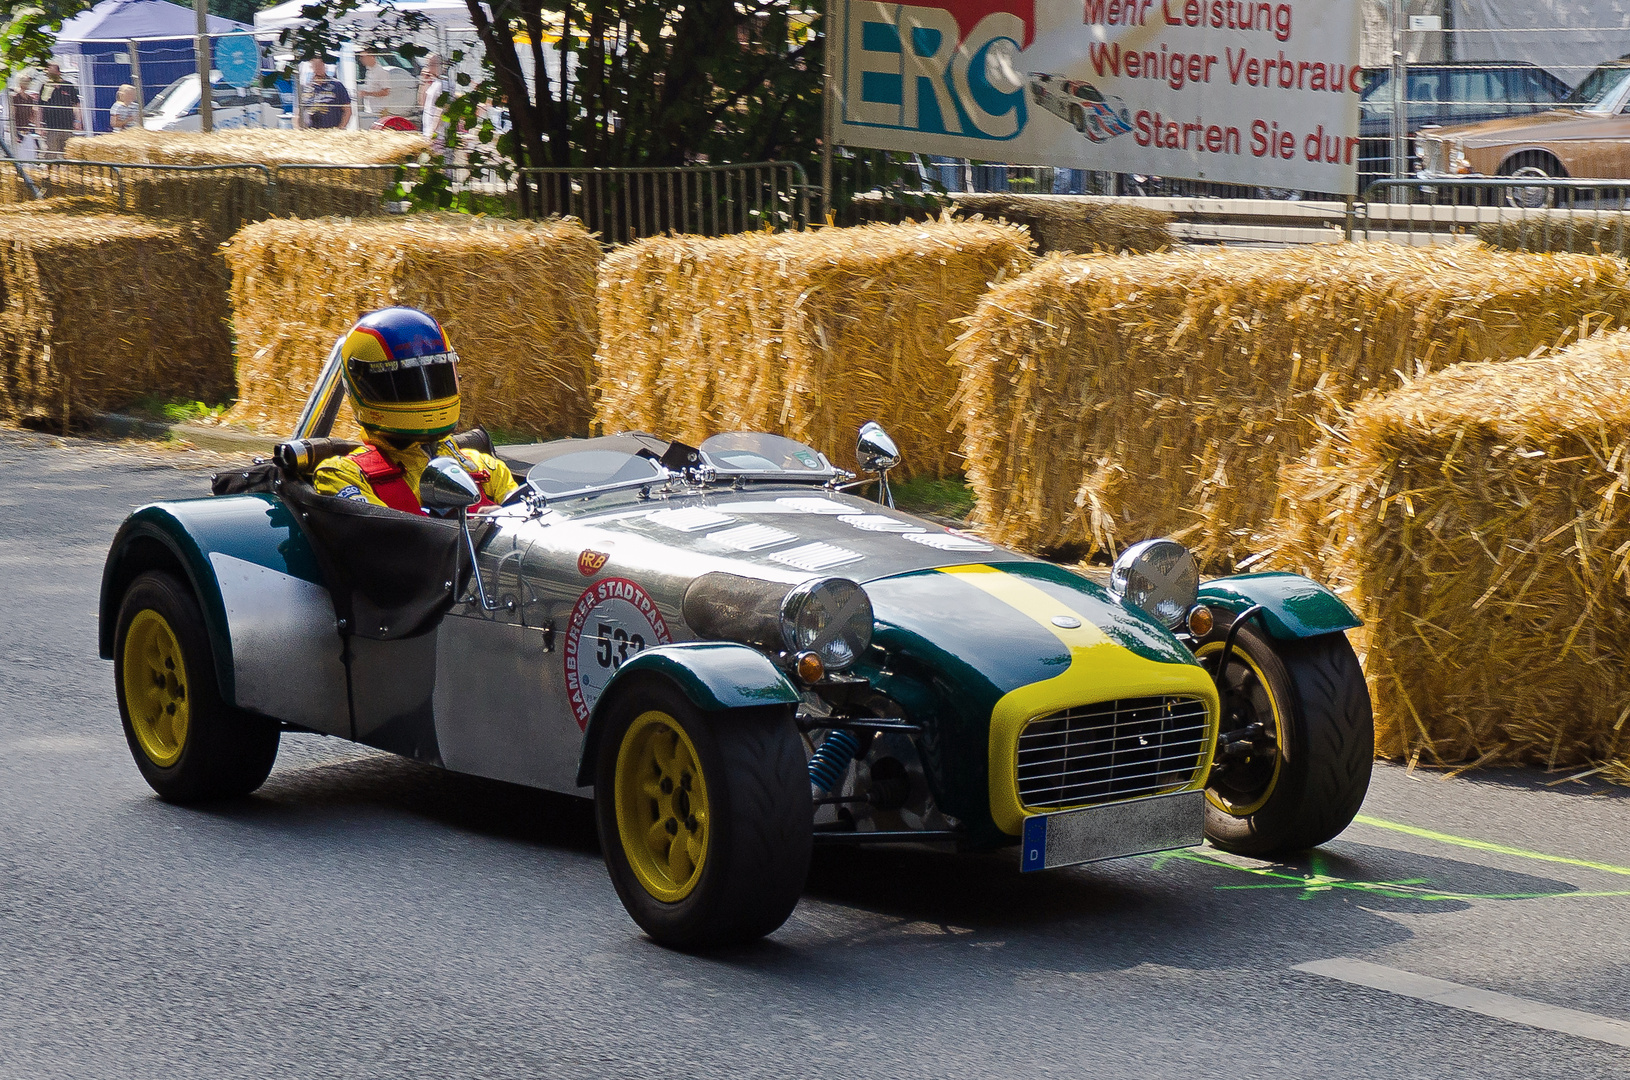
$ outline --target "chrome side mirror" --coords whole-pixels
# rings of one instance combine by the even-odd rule
[[[481,498],[480,489],[464,467],[455,459],[449,456],[441,456],[429,461],[420,479],[419,494],[421,504],[429,510],[463,510],[479,502]]]
[[[456,511],[465,548],[471,560],[471,567],[481,607],[487,611],[496,611],[499,605],[490,601],[486,594],[475,547],[468,523],[467,509],[481,500],[481,489],[460,462],[449,456],[441,456],[429,461],[420,479],[419,494],[421,505],[430,510]]]
[[[879,484],[879,502],[892,508],[895,504],[887,478],[887,472],[899,464],[901,456],[895,443],[878,422],[869,421],[860,428],[856,448],[856,457],[863,470],[877,473]]]

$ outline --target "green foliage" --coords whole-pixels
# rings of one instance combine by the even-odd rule
[[[63,22],[92,5],[85,0],[0,0],[0,72],[7,77],[28,67],[43,67],[50,59],[51,51]]]
[[[127,413],[134,416],[176,424],[193,422],[218,417],[228,408],[229,404],[213,404],[200,401],[167,401],[150,395],[134,400],[126,409]]]
[[[965,521],[974,508],[974,495],[972,489],[962,477],[943,478],[918,477],[891,484],[898,508],[909,512],[931,517],[953,519],[958,522]]]
[[[817,146],[821,119],[819,91],[822,54],[819,13],[793,7],[781,0],[569,0],[465,0],[485,53],[479,78],[460,77],[456,91],[441,99],[448,119],[476,138],[471,167],[656,166],[811,157]],[[316,22],[284,38],[301,56],[331,50],[340,36],[339,22],[360,0],[316,0],[304,9]],[[413,18],[397,11],[371,46],[391,46],[409,38]],[[506,110],[512,129],[501,133],[491,123],[494,109]],[[543,71],[546,51],[554,68],[569,77],[553,80]],[[529,89],[527,73],[540,72]]]

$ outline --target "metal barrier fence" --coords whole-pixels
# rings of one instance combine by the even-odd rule
[[[256,164],[181,166],[59,160],[0,159],[0,204],[58,198],[82,199],[120,213],[140,213],[204,220],[226,215],[247,222],[278,213],[277,185],[272,167]]]
[[[1383,180],[1370,186],[1355,207],[1353,238],[1423,245],[1481,240],[1491,245],[1519,250],[1597,252],[1630,255],[1630,180],[1593,180],[1515,177],[1462,178],[1423,180]]]
[[[522,170],[511,196],[517,211],[534,217],[561,214],[577,217],[606,243],[620,243],[670,232],[716,236],[750,231],[800,229],[809,223],[811,187],[803,167],[794,161],[740,165],[711,165],[647,169],[633,168],[574,169],[548,168]]]
[[[274,216],[363,216],[441,206],[517,217],[576,216],[607,245],[672,232],[715,236],[748,231],[800,229],[811,223],[811,188],[801,165],[786,162],[648,169],[536,169],[517,175],[426,165],[169,165],[0,159],[0,204],[66,197],[100,209],[196,221],[214,238],[224,240],[244,224]],[[1189,244],[1226,243],[1278,246],[1355,239],[1422,245],[1477,241],[1520,250],[1608,252],[1630,257],[1630,180],[1579,180],[1527,177],[1380,180],[1354,202],[1198,196],[1054,196],[1063,200],[1143,206],[1174,215],[1173,240]],[[896,172],[892,189],[880,186],[843,204],[841,218],[897,220],[935,215],[957,197],[921,191],[920,178]]]
[[[244,224],[274,216],[360,216],[419,208],[442,207],[535,218],[558,214],[576,216],[606,243],[622,243],[671,231],[713,236],[751,231],[801,229],[810,223],[811,188],[803,167],[793,161],[663,168],[532,169],[511,173],[434,165],[257,164],[180,166],[97,162],[0,159],[0,202],[16,203],[48,198],[80,198],[116,211],[198,220],[223,238]]]

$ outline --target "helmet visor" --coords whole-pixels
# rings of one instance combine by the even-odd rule
[[[456,353],[450,352],[375,362],[354,358],[349,361],[348,370],[354,391],[365,402],[386,404],[436,401],[458,394]]]

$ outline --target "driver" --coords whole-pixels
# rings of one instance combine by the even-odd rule
[[[450,438],[460,413],[456,355],[438,321],[426,313],[410,307],[392,307],[364,314],[341,344],[341,368],[348,395],[363,431],[364,445],[346,456],[327,459],[317,466],[312,482],[320,494],[357,500],[412,513],[424,513],[418,494],[419,481],[429,460],[445,455],[460,461],[482,490],[483,500],[470,509],[475,512],[499,504],[519,486],[506,465],[498,458],[479,451],[457,447]]]

